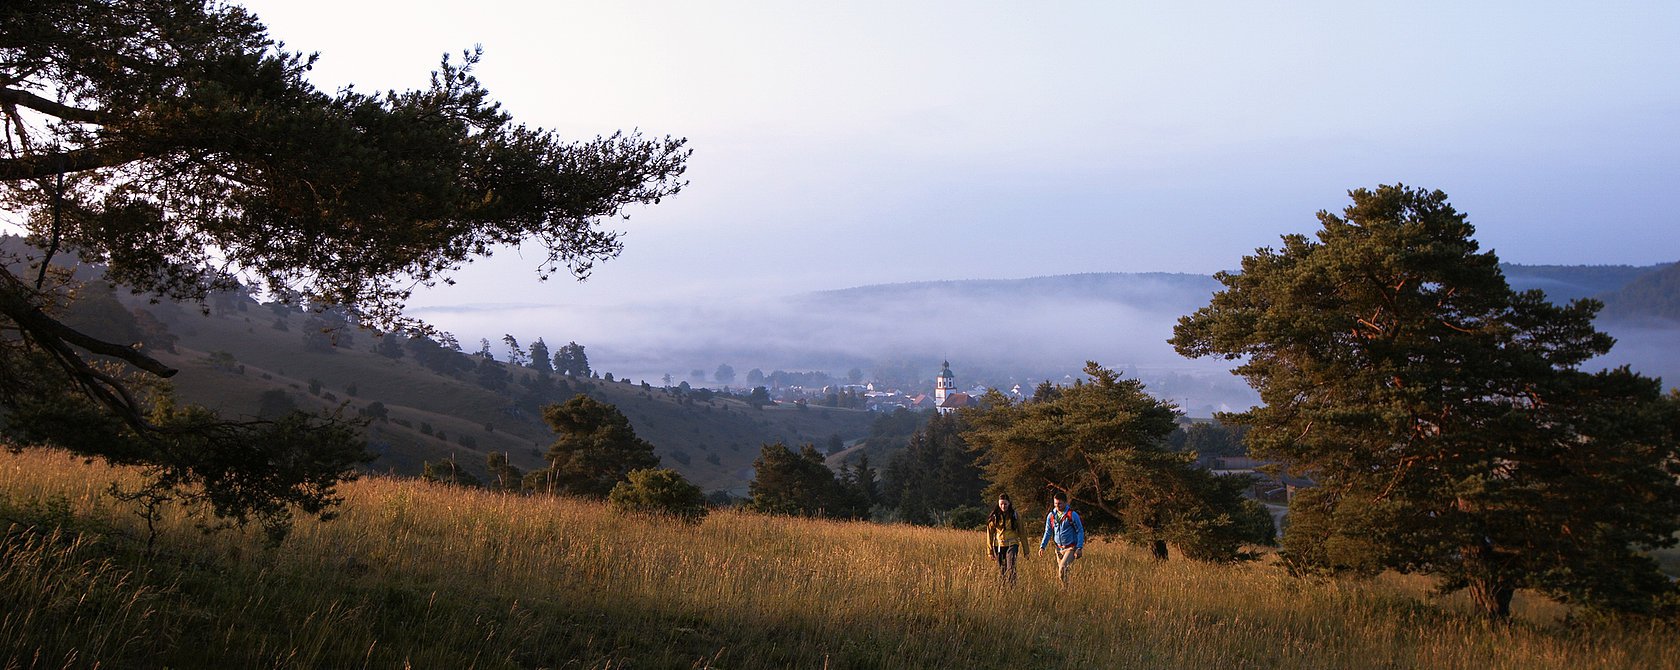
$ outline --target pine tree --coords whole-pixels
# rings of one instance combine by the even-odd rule
[[[659,459],[655,454],[653,445],[638,437],[629,421],[615,406],[580,394],[565,403],[546,406],[543,411],[543,418],[559,437],[549,448],[547,456],[552,474],[552,491],[603,498],[633,470],[658,467]]]
[[[1175,428],[1178,412],[1171,403],[1148,395],[1140,381],[1123,378],[1091,361],[1084,371],[1092,380],[1038,395],[1041,399],[1015,404],[994,389],[982,399],[982,409],[968,412],[969,430],[963,434],[979,452],[986,478],[1017,501],[1048,500],[1052,491],[1066,493],[1093,532],[1117,532],[1134,543],[1149,546],[1157,558],[1166,559],[1169,544],[1176,544],[1189,557],[1201,560],[1235,560],[1252,557],[1241,550],[1244,544],[1271,544],[1273,531],[1270,515],[1258,504],[1239,497],[1248,482],[1243,478],[1220,478],[1194,466],[1192,454],[1170,450],[1166,440]]]
[[[823,458],[813,445],[803,445],[797,454],[780,443],[762,445],[761,454],[753,463],[755,478],[749,485],[749,509],[766,513],[841,518],[861,518],[867,515],[867,504],[857,492],[848,488],[826,465]]]
[[[1340,216],[1322,211],[1316,241],[1302,235],[1285,235],[1281,249],[1264,248],[1243,259],[1241,271],[1216,275],[1224,287],[1207,306],[1179,321],[1172,342],[1181,354],[1243,360],[1236,371],[1259,391],[1264,405],[1225,419],[1252,427],[1248,437],[1251,454],[1283,462],[1317,484],[1293,499],[1284,544],[1289,559],[1302,569],[1417,572],[1434,576],[1443,591],[1467,590],[1488,618],[1504,620],[1516,589],[1531,588],[1565,602],[1625,611],[1650,611],[1677,591],[1638,548],[1672,546],[1680,526],[1680,448],[1674,432],[1676,399],[1662,397],[1659,383],[1624,369],[1588,374],[1578,366],[1608,351],[1614,340],[1592,327],[1597,301],[1552,305],[1537,291],[1511,291],[1493,254],[1479,251],[1473,228],[1440,191],[1382,186],[1349,192],[1353,201]]]
[[[527,355],[515,337],[510,334],[504,334],[503,341],[508,350],[508,356],[507,360],[510,365],[521,367],[527,366]]]
[[[546,373],[554,371],[548,347],[541,337],[540,337],[530,345],[529,354],[530,366],[540,373]]]

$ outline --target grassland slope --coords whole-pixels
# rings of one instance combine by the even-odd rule
[[[1680,668],[1680,645],[1671,626],[1561,624],[1563,608],[1519,594],[1515,625],[1489,629],[1458,599],[1426,599],[1422,583],[1397,576],[1358,582],[1296,579],[1269,563],[1229,566],[1154,561],[1125,545],[1095,542],[1077,567],[1072,588],[1059,588],[1048,559],[1029,557],[1014,588],[998,584],[977,532],[762,516],[716,511],[697,526],[620,514],[586,501],[499,494],[376,476],[346,485],[341,519],[301,524],[280,549],[264,549],[255,534],[202,535],[179,513],[164,519],[157,556],[142,556],[139,524],[102,493],[112,481],[133,482],[136,473],[37,449],[0,459],[0,667],[883,668]]]

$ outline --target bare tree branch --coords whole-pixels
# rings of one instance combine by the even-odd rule
[[[27,179],[35,179],[121,165],[135,160],[136,156],[107,146],[96,146],[55,153],[34,155],[11,159],[0,159],[0,181],[6,182]]]
[[[0,103],[15,104],[65,120],[93,124],[108,124],[113,117],[105,112],[80,108],[55,102],[26,91],[10,88],[0,88]]]

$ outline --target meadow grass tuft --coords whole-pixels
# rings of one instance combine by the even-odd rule
[[[1048,557],[1025,556],[1019,585],[1000,585],[977,532],[714,512],[697,526],[619,513],[592,501],[499,494],[373,476],[347,485],[339,520],[300,523],[282,547],[267,549],[257,531],[204,535],[177,509],[163,518],[157,553],[146,556],[141,522],[103,493],[112,481],[132,483],[137,474],[42,449],[0,456],[0,667],[137,667],[922,668],[1049,667],[1389,668],[1680,667],[1675,630],[1663,625],[1583,628],[1563,624],[1563,608],[1535,598],[1520,599],[1515,626],[1487,627],[1460,600],[1429,598],[1425,582],[1395,575],[1361,582],[1292,578],[1274,564],[1206,565],[1175,559],[1162,564],[1126,544],[1094,542],[1076,569],[1073,589],[1061,589]]]

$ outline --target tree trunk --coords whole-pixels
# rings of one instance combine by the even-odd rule
[[[1164,561],[1168,559],[1168,548],[1165,540],[1157,539],[1152,541],[1151,546],[1151,550],[1153,557],[1157,560]]]
[[[1508,622],[1510,614],[1510,605],[1515,589],[1507,584],[1489,579],[1472,580],[1468,588],[1473,601],[1490,621],[1501,623]]]

